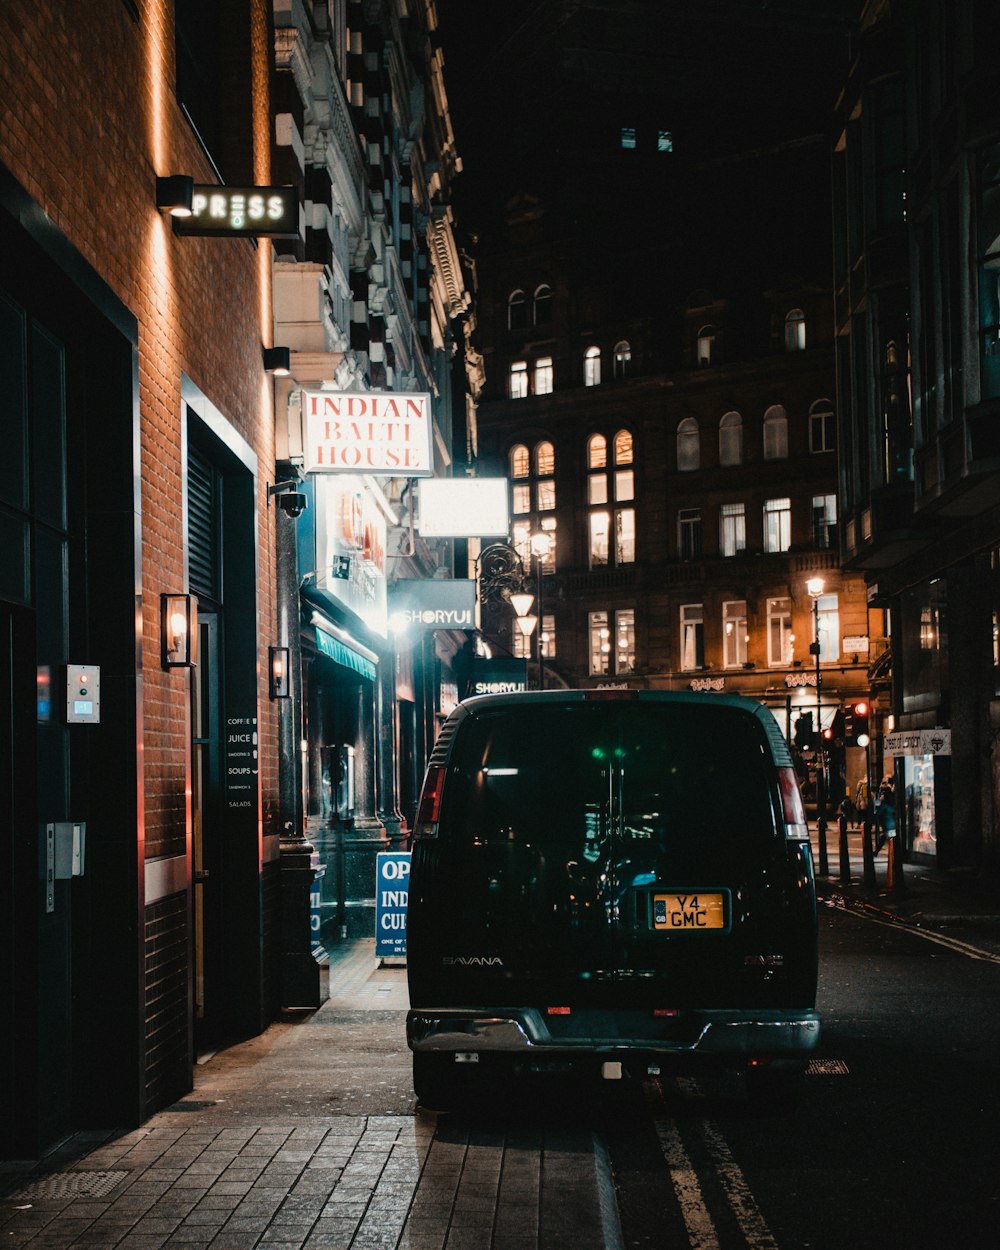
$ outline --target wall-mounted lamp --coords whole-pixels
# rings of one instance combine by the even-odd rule
[[[193,198],[194,184],[193,177],[185,175],[173,175],[165,177],[156,177],[156,205],[159,210],[176,217],[191,217],[193,209]]]
[[[270,646],[268,650],[269,660],[269,691],[271,699],[290,698],[289,658],[290,654],[288,647]]]
[[[265,370],[277,377],[283,377],[291,375],[291,349],[286,346],[275,346],[263,348],[263,361]]]
[[[161,662],[164,669],[179,667],[193,667],[197,661],[197,597],[189,594],[161,594]]]

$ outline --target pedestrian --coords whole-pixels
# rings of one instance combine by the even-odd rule
[[[853,801],[849,793],[845,793],[839,807],[839,813],[841,817],[845,822],[845,827],[849,827],[857,824],[857,811]]]
[[[876,840],[875,851],[876,855],[891,837],[895,837],[896,831],[896,802],[894,777],[888,776],[883,779],[879,791],[879,800],[875,815],[876,831]]]
[[[862,823],[870,813],[870,792],[867,777],[862,777],[857,784],[854,800],[855,816],[856,823]]]

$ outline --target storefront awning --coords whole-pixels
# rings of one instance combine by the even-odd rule
[[[317,649],[324,656],[374,682],[377,677],[376,664],[342,641],[318,626],[314,625]]]

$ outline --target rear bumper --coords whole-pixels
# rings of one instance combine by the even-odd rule
[[[443,1052],[601,1054],[624,1051],[669,1055],[742,1056],[806,1056],[817,1047],[820,1035],[820,1016],[813,1009],[691,1009],[669,1019],[639,1018],[635,1012],[582,1011],[552,1020],[535,1008],[505,1008],[495,1014],[466,1009],[412,1010],[407,1015],[407,1042],[413,1051],[423,1053]]]

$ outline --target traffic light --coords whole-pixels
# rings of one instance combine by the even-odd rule
[[[869,722],[870,706],[866,699],[856,700],[852,706],[853,728],[853,739],[856,746],[867,747],[870,742]]]

